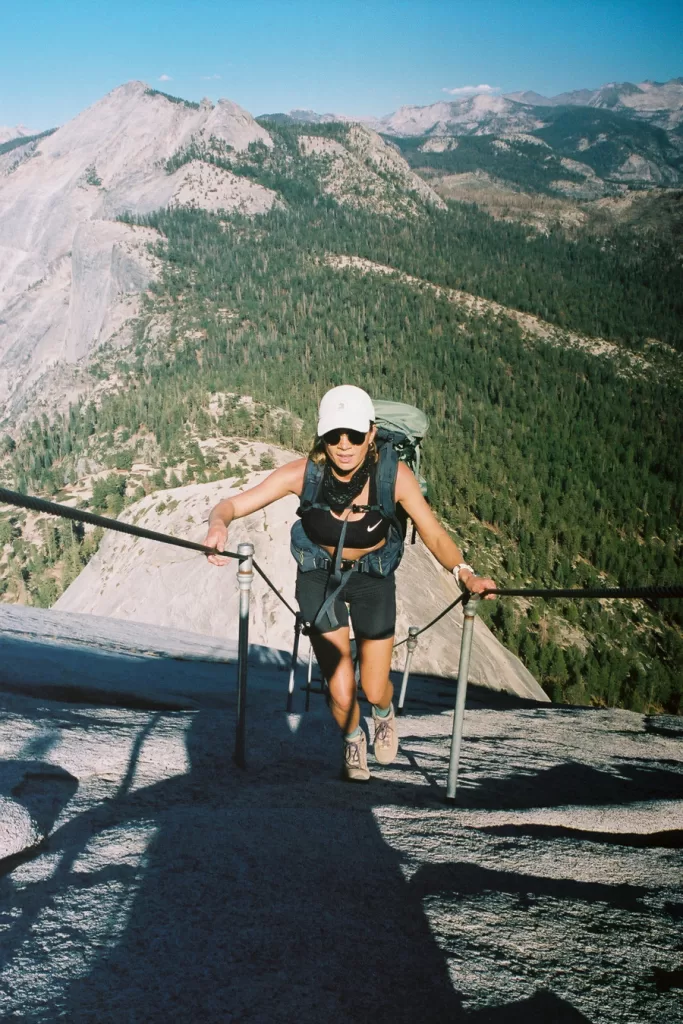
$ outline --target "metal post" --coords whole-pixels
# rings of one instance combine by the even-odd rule
[[[246,542],[238,544],[239,561],[237,577],[239,588],[239,614],[237,715],[236,738],[234,758],[240,768],[246,768],[246,709],[249,619],[250,595],[253,578],[253,562],[254,547],[252,543]]]
[[[446,796],[448,800],[455,800],[465,706],[474,623],[480,598],[475,594],[471,594],[464,607],[464,620],[459,663],[457,691],[454,715]]]
[[[402,715],[410,671],[412,655],[418,644],[417,636],[419,629],[415,626],[410,626],[407,641],[407,652],[397,710],[398,715]]]
[[[301,614],[297,613],[295,620],[295,630],[288,686],[288,693],[286,711],[291,714],[293,703],[293,698],[295,683],[295,674],[298,655],[299,644],[303,622]]]
[[[306,690],[305,711],[309,711],[310,707],[310,699],[312,675],[313,657],[313,647],[310,643],[309,652],[307,678]]]

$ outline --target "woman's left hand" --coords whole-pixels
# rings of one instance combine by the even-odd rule
[[[461,575],[461,580],[465,588],[469,593],[476,594],[480,594],[489,589],[496,589],[496,583],[491,578],[481,577],[474,574],[469,574],[464,581]],[[484,600],[494,600],[496,596],[495,594],[487,594]]]

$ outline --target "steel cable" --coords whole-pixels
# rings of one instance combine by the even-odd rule
[[[16,492],[0,488],[0,501],[35,511],[42,512],[64,518],[87,523],[107,529],[172,545],[199,551],[205,554],[221,554],[227,557],[241,559],[239,553],[228,551],[220,552],[216,549],[207,547],[198,543],[148,530],[120,521],[38,498],[24,495]]]
[[[266,575],[255,560],[252,563],[254,568],[257,572],[285,606],[286,606],[291,613],[296,617],[297,613],[286,600],[279,590],[275,586],[272,582]]]
[[[220,554],[226,557],[243,560],[237,552],[223,551],[194,542],[153,531],[120,521],[3,488],[0,488],[0,501],[27,509],[93,525],[118,532],[198,551],[204,554]],[[595,599],[677,599],[683,597],[683,586],[670,585],[629,588],[543,589],[529,588],[485,590],[481,595],[541,597],[546,598]],[[415,638],[432,627],[469,595],[461,594],[433,619],[415,633]],[[253,567],[273,592],[296,618],[297,614],[254,559]],[[407,642],[408,636],[394,644],[395,648]]]
[[[455,607],[464,600],[465,595],[463,593],[439,613],[433,620],[413,634],[414,638],[416,638],[422,633],[429,629]],[[404,639],[394,644],[393,647],[395,648],[407,642],[410,637],[405,637]]]
[[[0,501],[31,510],[82,522],[119,532],[197,551],[206,554],[219,554],[240,560],[242,556],[235,552],[223,551],[194,542],[138,527],[127,523],[35,497],[25,495],[0,487]],[[256,562],[252,560],[253,567],[266,583],[292,614],[296,616],[295,611]]]
[[[672,586],[655,586],[631,588],[541,589],[528,588],[510,589],[487,589],[480,594],[482,598],[490,594],[498,596],[518,596],[552,598],[591,599],[630,599],[683,598],[683,586],[670,585]],[[470,595],[462,594],[429,623],[415,633],[415,638],[435,624],[457,605]],[[406,643],[409,637],[405,637],[400,641],[394,644],[394,648]]]
[[[532,597],[586,599],[595,598],[609,599],[613,598],[636,599],[661,598],[683,598],[683,586],[670,585],[627,588],[545,589],[493,589],[484,591],[481,596],[492,594],[499,596],[525,596]]]

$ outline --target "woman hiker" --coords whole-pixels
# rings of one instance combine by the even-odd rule
[[[376,443],[375,411],[369,394],[354,385],[342,385],[327,392],[320,402],[316,443],[309,455],[276,469],[261,483],[219,503],[211,510],[205,546],[225,550],[229,524],[293,493],[303,499],[292,532],[292,551],[298,563],[296,597],[318,662],[328,684],[330,709],[344,736],[343,777],[351,781],[369,781],[366,737],[362,730],[350,641],[348,605],[359,652],[361,686],[373,710],[375,759],[381,764],[390,764],[397,754],[398,742],[389,675],[395,629],[395,572],[403,549],[403,531],[395,515],[396,505],[412,520],[423,542],[444,568],[452,572],[460,586],[475,594],[496,586],[492,579],[478,577],[425,501],[413,471],[394,456],[389,470],[385,470]],[[389,471],[393,493],[379,508]],[[218,567],[230,560],[216,553],[207,560]]]

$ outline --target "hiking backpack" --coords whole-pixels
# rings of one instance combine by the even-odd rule
[[[400,461],[404,461],[414,473],[420,485],[423,496],[427,497],[428,490],[426,481],[420,473],[421,454],[420,444],[427,431],[429,423],[428,417],[419,409],[408,404],[386,400],[375,400],[374,404],[378,433],[390,440]]]

